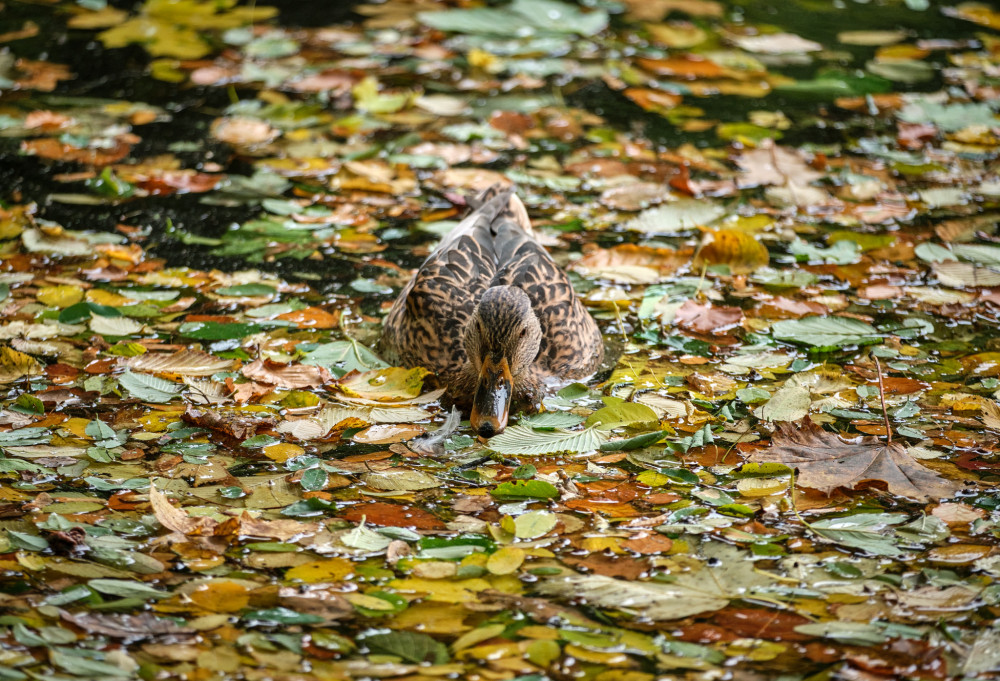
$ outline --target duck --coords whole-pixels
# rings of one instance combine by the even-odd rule
[[[441,240],[402,290],[385,319],[379,345],[384,358],[400,366],[427,368],[441,380],[452,403],[468,413],[472,429],[485,440],[504,431],[513,405],[529,411],[535,409],[548,388],[587,377],[595,372],[603,360],[604,346],[600,329],[576,294],[568,278],[537,238],[525,207],[513,188],[492,186],[469,204],[475,209]]]

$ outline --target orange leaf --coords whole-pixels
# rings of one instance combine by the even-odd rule
[[[695,260],[694,266],[697,270],[706,265],[728,265],[733,275],[749,274],[770,263],[768,249],[751,235],[740,231],[724,229],[706,232],[703,239],[702,246]]]

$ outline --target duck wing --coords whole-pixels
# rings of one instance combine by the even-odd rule
[[[421,266],[396,300],[385,321],[380,348],[387,357],[405,366],[424,366],[437,374],[452,386],[461,380],[463,366],[468,360],[464,346],[464,329],[484,291],[490,286],[498,268],[496,255],[494,225],[502,215],[510,213],[510,193],[491,188],[479,198],[479,206],[442,240]]]
[[[576,294],[567,276],[533,234],[525,216],[525,222],[501,221],[496,227],[495,245],[498,270],[490,285],[516,286],[526,292],[541,326],[542,341],[536,363],[545,373],[562,378],[581,378],[594,372],[603,358],[603,341],[599,328]],[[523,206],[517,197],[513,195],[512,200]]]

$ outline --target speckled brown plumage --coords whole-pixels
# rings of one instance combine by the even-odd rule
[[[524,205],[512,190],[491,189],[480,198],[481,204],[437,246],[399,296],[386,319],[381,344],[382,353],[401,366],[425,366],[444,380],[453,401],[467,406],[475,389],[481,358],[468,355],[466,327],[474,317],[489,320],[483,330],[482,343],[476,342],[474,354],[486,354],[493,339],[501,338],[525,315],[536,317],[542,334],[537,354],[527,369],[514,376],[513,401],[527,405],[537,402],[547,382],[581,378],[594,372],[602,360],[603,345],[599,329],[576,295],[564,272],[558,267],[533,234]],[[516,300],[524,298],[513,288],[522,290],[530,303],[530,310],[518,310]],[[487,302],[477,315],[477,308],[490,288]]]

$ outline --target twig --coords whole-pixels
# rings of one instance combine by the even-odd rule
[[[892,432],[885,402],[885,393],[883,384],[882,371],[878,357],[873,352],[872,357],[874,360],[877,368],[880,400],[886,429],[887,444],[892,444]]]

